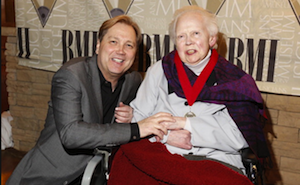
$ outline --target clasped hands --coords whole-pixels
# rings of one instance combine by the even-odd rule
[[[150,133],[154,134],[157,141],[159,141],[163,139],[164,135],[168,135],[168,138],[166,143],[173,146],[185,149],[190,149],[192,148],[191,139],[191,133],[187,130],[184,129],[186,122],[186,118],[184,117],[179,117],[173,116],[169,113],[168,113],[161,112],[156,114],[138,122],[140,128],[140,132],[145,131],[147,132],[143,133],[140,133],[142,138],[143,136],[141,135],[146,135]],[[168,133],[170,130],[169,135]]]
[[[140,134],[141,139],[150,135],[155,135],[156,140],[159,141],[163,139],[164,135],[168,135],[168,130],[170,131],[167,140],[167,144],[177,147],[185,149],[192,149],[191,138],[191,133],[187,130],[184,129],[186,122],[186,117],[176,117],[171,115],[170,113],[160,112],[145,119],[138,122]],[[121,102],[115,111],[115,117],[117,123],[130,123],[133,116],[133,110],[130,106],[126,105]]]

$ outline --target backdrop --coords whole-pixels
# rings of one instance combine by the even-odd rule
[[[73,57],[93,55],[97,39],[97,32],[103,21],[120,14],[126,14],[133,17],[142,29],[143,41],[138,54],[139,58],[137,68],[138,72],[145,72],[148,66],[152,64],[174,49],[174,44],[169,40],[168,25],[175,10],[181,7],[189,5],[198,5],[216,14],[220,30],[219,47],[219,53],[251,75],[255,79],[260,90],[264,92],[295,95],[300,95],[300,0],[15,0],[19,64],[24,66],[51,71],[55,71],[64,63]]]

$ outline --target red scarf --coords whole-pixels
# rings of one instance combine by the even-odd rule
[[[217,51],[213,48],[212,53],[210,59],[208,63],[198,77],[193,86],[192,87],[189,79],[184,69],[183,64],[181,61],[177,51],[176,50],[174,61],[175,59],[175,65],[178,73],[178,77],[182,88],[189,105],[192,106],[195,101],[200,93],[203,87],[211,73],[214,68],[216,64],[218,59],[218,55]]]

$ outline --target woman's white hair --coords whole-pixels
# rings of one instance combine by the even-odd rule
[[[176,34],[176,26],[179,18],[184,14],[190,12],[196,12],[202,15],[203,21],[206,26],[207,29],[211,36],[218,38],[217,34],[218,34],[219,31],[218,28],[216,16],[208,11],[196,5],[191,5],[193,6],[186,6],[179,9],[175,11],[174,16],[173,14],[173,19],[169,25],[169,33],[170,37],[174,44],[177,42],[175,42]]]

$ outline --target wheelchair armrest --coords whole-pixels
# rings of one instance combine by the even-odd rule
[[[247,177],[248,177],[251,182],[255,185],[261,184],[263,185],[265,184],[264,177],[264,171],[263,167],[260,163],[260,162],[254,153],[250,148],[244,148],[246,149],[242,149],[241,152],[242,161],[245,167]]]
[[[104,161],[104,169],[106,173],[108,170],[108,168],[109,158],[112,152],[112,148],[110,147],[99,147],[95,149],[94,152],[95,156],[100,155],[101,155],[105,158],[103,159]]]
[[[253,152],[250,148],[245,148],[241,150],[242,162],[243,160],[244,165],[254,164],[252,165],[254,165],[258,163],[258,159],[257,158]]]
[[[93,176],[95,175],[97,176],[93,183],[98,184],[100,183],[101,184],[106,181],[106,173],[108,172],[108,168],[109,158],[113,149],[112,147],[99,147],[94,150],[94,156],[88,163],[83,174],[81,185],[91,185]]]
[[[96,168],[99,163],[103,160],[104,156],[100,155],[95,155],[89,162],[85,169],[82,179],[81,185],[90,185],[92,178],[93,175]]]

